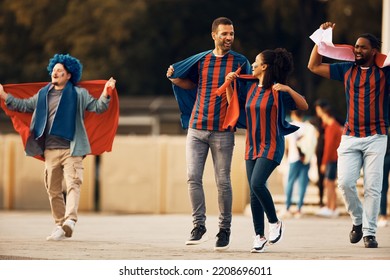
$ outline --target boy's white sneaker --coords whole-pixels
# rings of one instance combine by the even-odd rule
[[[379,219],[378,222],[378,227],[382,227],[380,228],[384,227],[387,227],[388,225],[388,221],[385,219]]]
[[[61,226],[56,226],[51,235],[47,236],[46,240],[49,241],[59,241],[64,239],[65,237],[65,233]]]
[[[65,238],[66,237],[68,238],[72,236],[74,229],[75,225],[75,221],[69,219],[64,222],[62,226],[62,230],[63,230],[65,234]]]

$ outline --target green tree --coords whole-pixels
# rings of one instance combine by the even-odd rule
[[[324,21],[336,22],[334,42],[353,44],[358,34],[368,32],[380,36],[382,0],[355,1],[351,0],[213,0],[112,0],[108,1],[96,0],[59,0],[55,1],[43,0],[1,0],[0,5],[0,75],[2,83],[43,81],[49,79],[46,68],[49,59],[56,53],[69,53],[79,58],[84,65],[83,80],[96,79],[106,79],[114,75],[121,96],[172,95],[170,82],[165,78],[166,69],[171,64],[201,51],[214,48],[211,36],[211,23],[216,17],[227,16],[234,21],[236,37],[233,49],[247,56],[251,62],[261,50],[282,47],[292,51],[296,68],[289,82],[306,97],[310,105],[319,97],[327,99],[336,105],[339,112],[345,112],[345,98],[340,98],[344,87],[339,83],[317,77],[307,70],[307,64],[313,44],[308,36]]]

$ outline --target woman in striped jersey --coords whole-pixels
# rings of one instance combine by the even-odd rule
[[[269,230],[268,243],[273,244],[281,240],[284,230],[282,222],[277,217],[272,195],[268,189],[266,183],[273,170],[279,165],[283,157],[285,144],[284,136],[299,128],[290,125],[285,121],[286,111],[298,109],[307,111],[308,105],[304,97],[290,87],[286,85],[287,78],[293,68],[293,61],[291,53],[284,49],[278,48],[274,50],[266,50],[257,55],[256,59],[252,66],[252,80],[246,82],[246,86],[241,86],[238,93],[241,99],[245,98],[245,107],[247,131],[246,136],[246,151],[245,155],[247,175],[250,188],[250,199],[254,228],[256,234],[251,252],[256,253],[263,252],[267,243],[264,231],[265,226],[264,217],[265,213],[269,222]],[[233,80],[240,77],[236,73],[232,72],[226,76],[226,80]],[[227,90],[228,102],[233,95],[233,89],[231,85]]]

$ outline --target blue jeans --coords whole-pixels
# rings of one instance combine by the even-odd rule
[[[296,181],[298,180],[299,188],[299,198],[297,207],[299,212],[302,207],[304,202],[304,198],[309,181],[309,177],[308,174],[310,166],[310,163],[305,165],[302,161],[299,160],[295,162],[290,163],[287,183],[285,190],[286,196],[286,207],[287,211],[290,208],[292,201],[293,188]]]
[[[264,213],[266,214],[268,219],[269,223],[276,223],[278,220],[272,196],[267,187],[266,183],[269,177],[278,164],[274,161],[264,158],[258,158],[255,160],[246,160],[246,170],[249,184],[250,188],[250,202],[254,227],[256,235],[264,236]]]
[[[219,217],[219,227],[227,229],[231,228],[232,212],[232,191],[230,174],[231,172],[231,164],[234,145],[234,132],[224,132],[200,130],[189,128],[186,141],[186,152],[187,170],[189,194],[192,206],[193,225],[205,225],[206,217],[206,211],[205,198],[203,186],[203,180],[204,166],[210,149],[213,161],[215,178],[218,192],[218,202],[220,214]]]
[[[381,195],[383,175],[384,157],[386,151],[387,139],[387,135],[375,135],[361,138],[343,135],[338,150],[338,184],[345,202],[346,208],[352,219],[353,225],[363,225],[363,236],[375,235],[377,227],[377,217],[379,213],[379,208]],[[360,201],[356,187],[356,183],[360,175],[361,168],[363,168],[364,184],[364,204]]]

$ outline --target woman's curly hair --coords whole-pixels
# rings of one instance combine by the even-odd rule
[[[263,63],[268,65],[264,75],[263,84],[264,88],[269,88],[275,83],[279,83],[286,84],[288,76],[292,72],[294,67],[292,54],[283,48],[277,48],[273,50],[266,50],[260,53],[263,59]]]
[[[75,85],[80,81],[82,73],[82,65],[78,59],[69,55],[70,54],[55,54],[50,60],[47,69],[49,71],[49,75],[51,75],[53,70],[54,66],[58,63],[62,64],[67,71],[67,72],[71,73],[71,76],[70,81]]]

